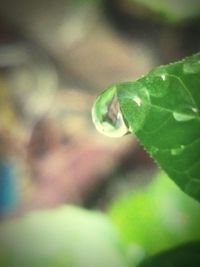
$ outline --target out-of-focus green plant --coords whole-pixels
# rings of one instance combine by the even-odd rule
[[[151,183],[146,186],[122,195],[113,201],[108,209],[108,213],[119,231],[124,242],[131,248],[137,247],[143,255],[150,255],[184,242],[200,239],[200,207],[199,203],[188,196],[181,191],[165,174],[160,172]],[[137,253],[135,256],[137,259]],[[141,254],[138,254],[139,258]]]
[[[160,253],[157,255],[153,256],[146,260],[141,263],[138,267],[154,267],[152,266],[161,267],[171,267],[175,266],[186,267],[190,266],[191,267],[195,267],[200,266],[200,252],[199,254],[200,248],[200,241],[195,241],[197,242],[191,242],[172,249],[171,250]]]
[[[180,23],[185,21],[189,21],[189,20],[198,18],[200,15],[200,1],[198,0],[189,0],[191,1],[185,0],[150,0],[152,1],[146,0],[116,0],[116,4],[124,6],[130,9],[131,7],[133,12],[138,10],[138,6],[145,9],[144,12],[145,15],[147,10],[152,13],[151,19],[154,20],[154,19],[158,21],[159,20],[167,23],[174,24]],[[103,2],[103,0],[75,0],[78,2],[76,3],[85,4],[93,4],[99,2]]]
[[[139,4],[158,14],[160,18],[168,22],[173,23],[177,23],[186,20],[192,19],[200,16],[200,1],[196,0],[189,0],[191,1],[185,0],[150,0],[152,1],[146,0],[129,0],[129,2],[134,2]]]
[[[99,2],[102,0],[77,0],[75,1],[79,4],[94,4]]]
[[[6,267],[65,267],[126,267],[127,265],[124,248],[119,239],[108,218],[100,212],[92,212],[70,206],[49,210],[32,212],[21,218],[8,221],[0,224],[0,267]]]

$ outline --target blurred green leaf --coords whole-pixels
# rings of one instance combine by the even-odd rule
[[[185,0],[150,0],[152,1],[146,0],[128,0],[134,3],[135,2],[146,7],[160,15],[164,20],[174,23],[189,19],[191,19],[199,16],[200,14],[200,1],[198,0],[189,0],[191,1]]]
[[[70,206],[57,209],[38,211],[32,212],[21,218],[6,221],[0,225],[0,266],[3,267],[52,267],[97,267],[126,267],[127,265],[124,248],[110,222],[105,215],[99,212],[93,212]]]
[[[128,131],[133,132],[149,153],[160,166],[180,187],[185,192],[199,201],[200,201],[200,101],[200,53],[199,53],[175,63],[164,66],[157,67],[146,75],[136,81],[126,82],[119,83],[108,88],[97,98],[92,110],[93,120],[98,130],[105,134],[118,137],[124,134]]]
[[[142,253],[134,255],[134,260],[141,256],[151,255],[179,244],[198,239],[200,239],[200,207],[199,203],[185,194],[163,173],[159,173],[151,183],[146,186],[127,193],[117,197],[110,205],[108,209],[108,214],[119,231],[124,242],[130,247],[136,247]]]
[[[188,244],[183,245],[179,247],[171,249],[171,250],[163,252],[157,255],[151,257],[145,260],[138,265],[138,267],[190,267],[195,267],[200,266],[200,241],[196,241]]]

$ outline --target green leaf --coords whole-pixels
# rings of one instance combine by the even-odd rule
[[[138,267],[186,267],[190,266],[191,267],[195,267],[200,266],[200,241],[195,241],[197,242],[192,242],[164,252],[160,253],[145,260],[138,265]]]
[[[135,134],[148,152],[165,172],[178,184],[181,189],[189,195],[200,201],[200,97],[200,52],[181,61],[164,66],[157,67],[146,75],[135,81],[118,83],[109,87],[97,98],[92,111],[93,120],[98,130],[107,135],[117,137],[124,135],[129,131]]]

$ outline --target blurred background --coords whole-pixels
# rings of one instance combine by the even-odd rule
[[[135,79],[144,74],[158,64],[165,64],[198,51],[200,46],[200,29],[199,24],[200,4],[198,0],[184,1],[176,0],[170,1],[96,0],[57,0],[31,1],[19,0],[1,0],[0,7],[0,217],[13,216],[35,209],[57,207],[64,203],[70,203],[88,208],[105,210],[109,204],[117,195],[150,181],[156,169],[154,164],[132,136],[128,135],[119,139],[112,139],[101,135],[96,131],[91,119],[91,107],[96,96],[105,87],[115,82]]]
[[[200,0],[194,0],[39,0],[0,0],[0,222],[0,267],[36,267],[66,266],[73,267],[133,267],[145,256],[200,237],[199,223],[200,219],[200,209],[198,203],[184,194],[163,174],[155,175],[158,169],[134,137],[129,135],[116,139],[103,136],[97,132],[91,118],[91,109],[96,96],[108,85],[121,81],[137,79],[157,65],[169,63],[200,50]]]

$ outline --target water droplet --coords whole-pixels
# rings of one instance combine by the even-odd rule
[[[198,109],[194,107],[191,108],[194,113],[198,113]]]
[[[194,58],[192,59],[191,59],[184,63],[183,68],[183,72],[187,74],[192,74],[199,73],[200,71],[200,59]]]
[[[185,147],[186,146],[182,145],[179,147],[171,149],[171,155],[175,156],[179,155],[184,151]]]
[[[120,137],[124,135],[129,132],[129,131],[125,123],[124,119],[120,110],[118,99],[116,93],[116,87],[112,86],[102,93],[96,100],[93,107],[92,112],[92,118],[97,130],[101,133],[107,136],[112,137]]]
[[[173,116],[176,121],[189,121],[195,119],[197,117],[198,109],[194,107],[188,108],[190,107],[185,107],[183,108],[182,109],[182,110],[173,112]]]
[[[189,114],[184,114],[177,112],[173,112],[173,116],[176,121],[188,121],[194,119],[194,116],[188,115]]]
[[[138,106],[141,106],[141,98],[137,96],[135,96],[134,95],[133,100]]]
[[[150,95],[154,97],[159,97],[157,98],[164,97],[167,93],[167,88],[168,90],[170,80],[169,79],[167,73],[164,72],[160,70],[155,73],[154,73],[147,78],[146,85],[148,89]]]

